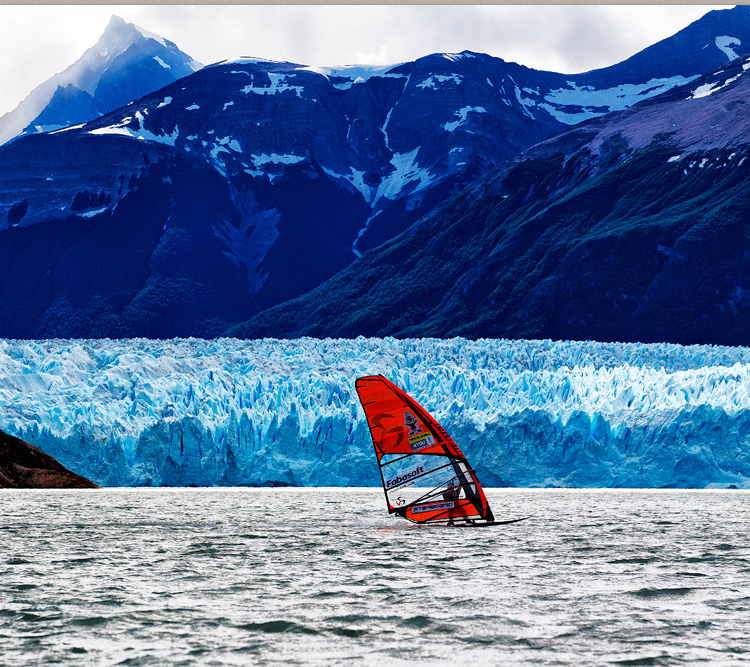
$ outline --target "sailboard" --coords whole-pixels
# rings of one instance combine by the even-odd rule
[[[389,513],[398,515],[414,523],[479,527],[516,523],[526,518],[497,521],[474,471],[455,442],[433,417],[409,395],[383,376],[365,376],[356,380],[355,387],[366,415],[377,458]]]

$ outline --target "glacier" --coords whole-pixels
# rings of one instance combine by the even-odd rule
[[[302,339],[288,340],[184,339],[170,340],[0,340],[0,428],[41,448],[66,466],[104,486],[211,485],[379,486],[380,482],[367,425],[353,386],[356,377],[381,373],[406,390],[435,416],[460,445],[486,486],[557,487],[750,488],[750,348],[513,340],[419,339]]]

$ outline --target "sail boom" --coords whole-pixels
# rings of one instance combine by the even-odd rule
[[[398,486],[389,487],[392,489],[395,489],[406,484],[408,480],[408,482],[415,482],[420,479],[436,471],[446,468],[451,465],[451,463],[447,463],[429,471],[423,472],[411,477],[402,484],[398,484]],[[396,461],[403,460],[404,459],[399,459]],[[389,465],[388,463],[384,465]]]

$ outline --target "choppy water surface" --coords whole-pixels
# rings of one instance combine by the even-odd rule
[[[750,660],[750,548],[748,540],[750,493],[742,491],[632,491],[490,490],[488,494],[497,516],[533,515],[531,520],[511,526],[480,529],[420,528],[385,516],[381,490],[369,489],[105,489],[94,491],[0,491],[0,663],[7,666],[52,664],[101,665],[333,665],[337,664],[394,665],[447,664],[621,665],[734,664]]]

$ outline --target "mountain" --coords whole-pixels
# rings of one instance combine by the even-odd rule
[[[90,120],[122,106],[197,70],[201,65],[179,50],[175,44],[125,21],[114,15],[97,45],[86,51],[77,62],[34,89],[14,110],[0,117],[0,145],[20,135],[49,131]]]
[[[0,148],[0,337],[83,336],[215,336],[265,310],[306,294],[399,234],[518,153],[574,124],[666,93],[698,76],[750,39],[750,11],[741,7],[708,15],[685,30],[677,41],[660,43],[647,61],[637,56],[609,69],[577,75],[541,72],[478,53],[438,54],[388,67],[315,68],[291,63],[242,58],[208,66],[95,120],[51,132],[23,137]],[[56,97],[82,102],[78,91],[60,88]],[[432,282],[430,270],[419,280]],[[457,246],[456,258],[468,251]],[[676,44],[684,57],[675,59]]]
[[[750,194],[747,185],[750,169],[750,58],[743,58],[686,85],[626,110],[588,121],[535,146],[446,203],[403,234],[360,259],[318,289],[301,298],[263,313],[235,332],[245,336],[359,335],[504,337],[745,345],[750,337]]]
[[[732,8],[711,11],[674,35],[655,44],[614,66],[592,71],[586,74],[582,83],[596,87],[614,79],[624,84],[639,84],[650,79],[657,79],[666,76],[694,77],[717,69],[734,59],[750,52],[750,6],[740,5]]]
[[[82,126],[23,138],[0,148],[0,268],[0,333],[7,336],[140,336],[215,335],[259,311],[305,293],[347,266],[357,255],[402,231],[434,206],[510,156],[565,126],[544,110],[537,121],[511,97],[497,94],[491,76],[501,85],[508,65],[490,57],[467,54],[460,57],[436,55],[393,68],[351,68],[316,71],[298,65],[243,59],[210,66],[128,106]]]

